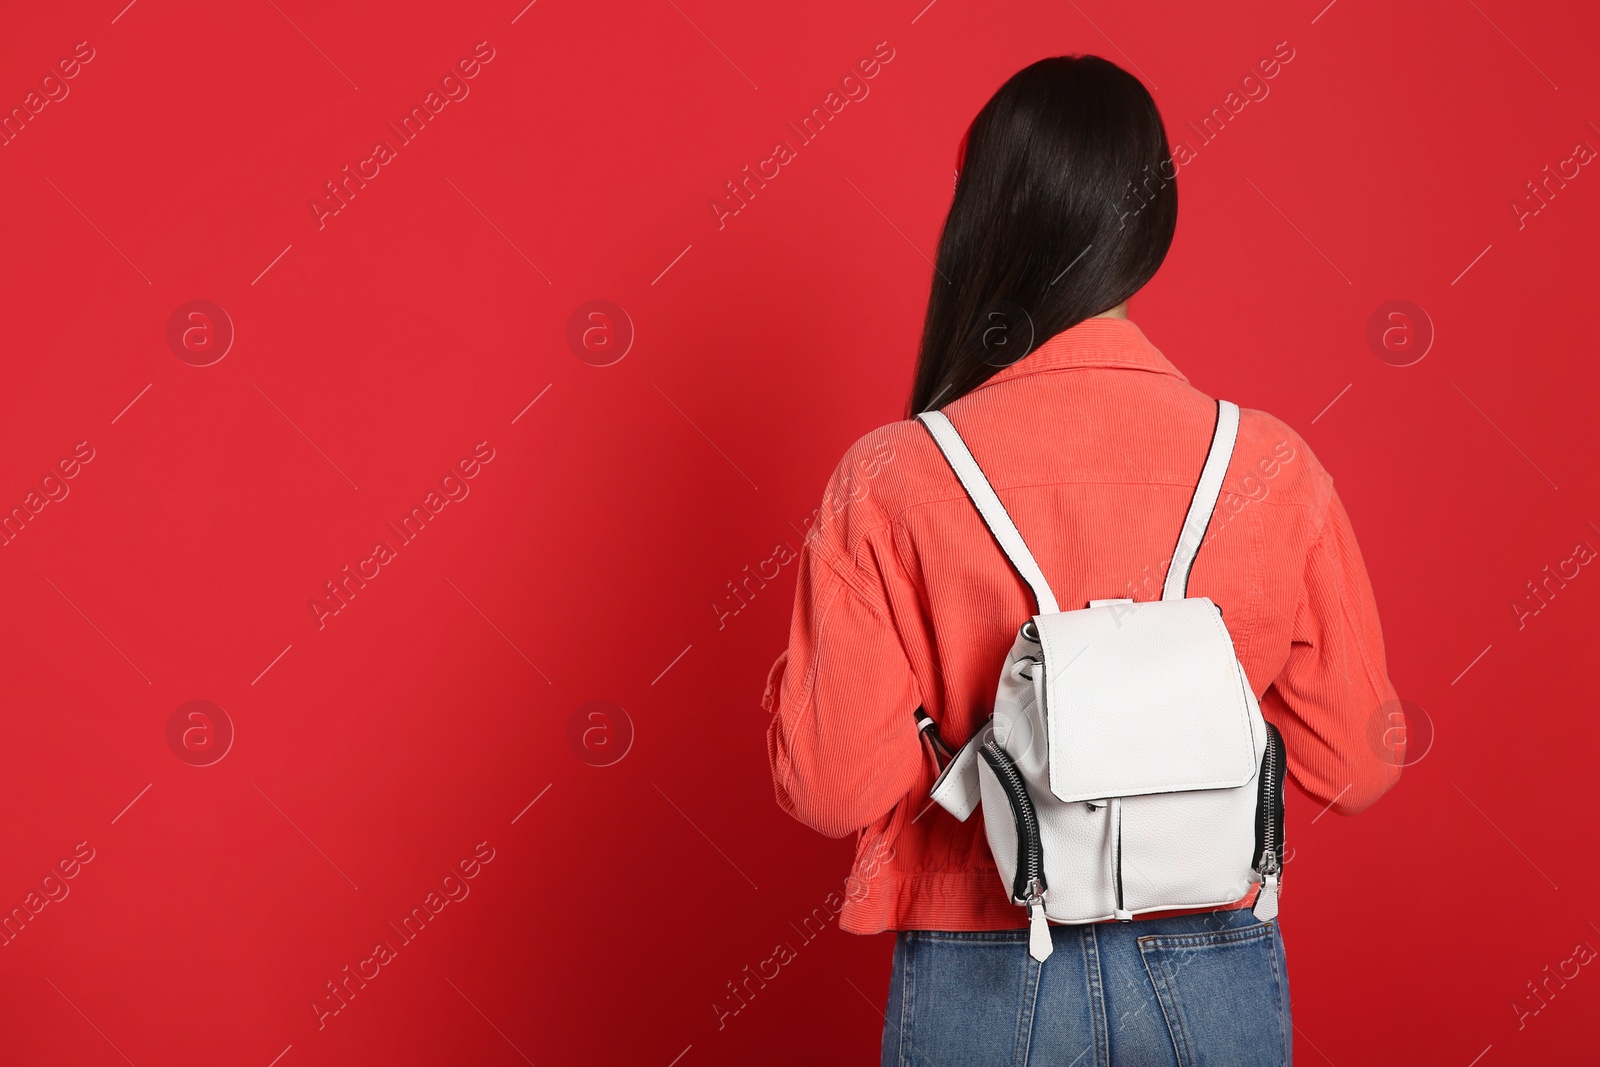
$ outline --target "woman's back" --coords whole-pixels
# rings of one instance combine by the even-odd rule
[[[1099,1066],[1286,1065],[1292,1056],[1287,963],[1275,908],[1279,835],[1254,842],[1266,906],[1145,912],[1128,921],[1027,923],[1050,914],[1051,891],[1037,875],[1040,818],[1015,770],[1005,789],[1006,810],[969,811],[965,822],[927,798],[939,766],[915,715],[923,707],[951,746],[964,745],[995,712],[983,760],[993,768],[1019,759],[994,707],[1009,649],[1038,607],[920,419],[868,433],[840,461],[801,553],[789,646],[767,676],[768,752],[779,805],[831,837],[862,832],[838,924],[852,933],[898,930],[882,1051],[884,1065],[1072,1062]],[[1100,600],[1156,601],[1223,408],[1194,388],[1126,317],[1128,302],[1160,268],[1177,229],[1177,170],[1156,104],[1139,80],[1099,56],[1055,56],[1020,69],[980,108],[958,150],[956,190],[941,234],[907,414],[940,411],[963,438],[1066,613]],[[1244,409],[1220,497],[1187,581],[1187,595],[1216,603],[1265,720],[1281,732],[1289,776],[1320,803],[1347,815],[1368,806],[1394,782],[1404,757],[1383,747],[1399,707],[1386,673],[1376,608],[1353,533],[1329,478],[1297,434],[1268,414]],[[1081,857],[1104,849],[1119,880],[1124,864],[1120,797],[1106,799],[1106,818],[1054,823],[1072,844],[1048,878],[1058,889]],[[1007,884],[990,849],[987,818],[1030,828],[1035,877]],[[1162,839],[1158,860],[1175,870],[1198,870],[1228,845],[1177,832]],[[1276,801],[1262,799],[1251,813],[1261,835],[1276,824]],[[1118,670],[1158,670],[1160,657],[1128,653]],[[1141,752],[1119,750],[1101,763],[1139,765]],[[1213,892],[1155,900],[1216,900]]]
[[[802,555],[790,645],[768,678],[769,748],[778,802],[794,816],[832,837],[863,829],[841,924],[847,931],[1015,929],[1027,921],[1001,887],[979,818],[959,822],[925,799],[937,769],[919,738],[912,710],[922,705],[954,746],[964,741],[988,714],[998,670],[1020,624],[1036,611],[1030,592],[1006,559],[926,431],[913,420],[868,433],[840,461]],[[1056,336],[946,408],[1041,565],[1064,610],[1106,598],[1156,599],[1215,424],[1216,407],[1125,318],[1091,318]],[[1370,739],[1395,695],[1387,677],[1377,616],[1365,568],[1330,478],[1296,433],[1275,418],[1246,408],[1220,499],[1192,572],[1188,592],[1219,603],[1262,713],[1284,734],[1291,778],[1312,797],[1344,814],[1365,808],[1395,781],[1398,761]]]

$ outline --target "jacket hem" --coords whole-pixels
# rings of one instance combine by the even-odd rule
[[[839,928],[850,933],[868,935],[897,930],[936,930],[975,931],[1017,929],[1028,927],[1027,911],[1009,901],[1006,890],[996,872],[928,872],[916,874],[890,875],[853,886],[840,915]],[[1235,903],[1214,907],[1173,909],[1141,914],[1131,921],[1241,908],[1254,904],[1254,887]]]

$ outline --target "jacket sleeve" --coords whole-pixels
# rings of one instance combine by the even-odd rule
[[[1341,815],[1353,815],[1369,807],[1397,781],[1404,758],[1404,722],[1396,693],[1389,679],[1374,594],[1345,509],[1330,483],[1326,489],[1324,520],[1309,549],[1288,660],[1264,696],[1263,709],[1283,733],[1290,775],[1309,795]]]
[[[829,837],[840,838],[876,822],[911,791],[922,772],[922,748],[913,713],[919,703],[918,688],[886,604],[882,576],[874,560],[857,567],[838,557],[825,540],[811,537],[801,552],[788,648],[770,668],[763,703],[772,716],[767,729],[768,754],[777,802],[788,814]]]

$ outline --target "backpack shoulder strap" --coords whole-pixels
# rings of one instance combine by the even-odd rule
[[[949,419],[940,411],[925,411],[917,416],[930,433],[1006,556],[1033,592],[1040,614],[1051,614],[1060,610],[1039,566],[985,475]]]
[[[1190,504],[1165,580],[1162,600],[1185,599],[1190,571],[1209,524],[1236,441],[1239,424],[1239,409],[1234,403],[1218,399],[1216,424],[1208,454]]]

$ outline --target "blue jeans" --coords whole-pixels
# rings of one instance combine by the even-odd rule
[[[1261,923],[1245,908],[1134,921],[1051,926],[1053,954],[1042,964],[1029,957],[1027,929],[970,932],[902,931],[897,936],[881,1058],[882,1067],[1283,1067],[1291,1063],[1292,1033],[1286,962],[1278,923]]]

